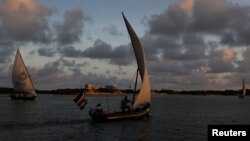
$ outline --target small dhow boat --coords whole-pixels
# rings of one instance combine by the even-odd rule
[[[15,93],[16,94],[10,95],[10,96],[12,100],[33,100],[35,99],[37,94],[36,93],[34,86],[27,69],[24,63],[21,55],[19,49],[17,49],[17,50],[14,63],[12,77],[12,82],[14,87]]]
[[[246,93],[246,91],[245,82],[243,78],[242,86],[242,90],[240,91],[243,92],[239,94],[239,98],[244,98],[244,97]]]
[[[134,98],[133,100],[133,104],[131,109],[127,111],[122,111],[118,112],[108,113],[101,111],[96,111],[96,109],[90,109],[89,114],[94,121],[101,122],[117,120],[130,119],[138,119],[143,118],[148,116],[150,111],[151,93],[150,83],[148,73],[146,60],[144,51],[142,47],[138,37],[126,18],[122,12],[122,14],[123,18],[128,31],[136,58],[138,68],[137,71],[137,77],[138,79],[138,72],[142,81],[141,87],[138,95],[135,100]],[[136,88],[136,82],[135,84],[135,90]],[[137,83],[137,79],[136,80]]]

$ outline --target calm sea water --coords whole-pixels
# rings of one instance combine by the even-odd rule
[[[151,115],[149,119],[134,121],[122,121],[107,123],[92,123],[88,115],[89,107],[101,102],[103,106],[107,111],[107,99],[109,102],[109,111],[119,110],[113,105],[119,105],[121,97],[93,97],[88,98],[89,103],[84,110],[80,110],[73,101],[74,96],[51,95],[39,95],[35,101],[13,101],[6,95],[0,95],[0,141],[49,141],[80,140],[103,141],[167,141],[171,140],[176,141],[203,141],[207,140],[207,124],[250,124],[250,97],[246,97],[245,99],[240,99],[235,96],[184,96],[180,95],[168,96],[152,96],[152,106]]]

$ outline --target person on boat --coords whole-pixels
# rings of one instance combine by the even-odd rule
[[[99,102],[96,106],[95,111],[96,114],[100,114],[104,111],[103,110],[100,103]]]
[[[127,96],[125,96],[123,100],[121,102],[121,106],[122,112],[123,112],[127,111],[125,110],[130,111],[130,106],[128,106],[128,103],[132,103],[132,101],[128,100]]]

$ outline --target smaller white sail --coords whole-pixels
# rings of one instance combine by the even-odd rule
[[[242,89],[242,96],[245,96],[246,92],[245,82],[243,78]]]
[[[33,96],[36,96],[36,93],[31,79],[30,78],[29,74],[21,56],[21,55],[18,48],[17,50],[14,63],[12,76],[12,80],[14,88],[16,93],[25,94],[29,94]]]

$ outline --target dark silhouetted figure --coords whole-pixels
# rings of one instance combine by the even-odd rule
[[[100,103],[98,103],[95,109],[96,114],[100,114],[104,111],[103,110]]]
[[[125,97],[121,102],[121,106],[122,112],[123,112],[127,111],[125,110],[130,111],[130,106],[128,106],[129,101],[131,103],[133,102],[129,100],[128,99],[126,95]]]

